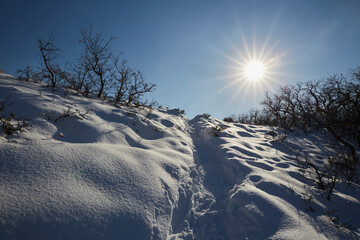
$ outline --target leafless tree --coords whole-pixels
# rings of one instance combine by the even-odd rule
[[[127,61],[125,60],[120,61],[119,56],[113,59],[113,64],[112,78],[115,80],[114,85],[114,90],[116,91],[114,101],[115,101],[115,105],[122,101],[126,101],[127,106],[132,103],[140,104],[140,98],[146,93],[151,92],[155,89],[156,85],[151,83],[147,83],[144,78],[143,74],[139,71],[127,65]]]
[[[27,82],[29,82],[32,78],[33,80],[34,73],[35,73],[33,69],[30,65],[27,65],[24,69],[20,69],[15,72],[19,75],[19,78],[26,81]]]
[[[336,182],[343,180],[349,183],[359,180],[356,172],[359,161],[360,139],[360,66],[350,71],[350,75],[333,75],[317,81],[312,81],[289,86],[281,86],[276,93],[266,93],[262,103],[263,107],[262,111],[257,110],[253,110],[246,114],[240,115],[237,120],[244,123],[255,124],[261,124],[280,127],[288,129],[295,127],[303,128],[306,131],[324,129],[330,134],[328,144],[331,144],[335,153],[329,153],[329,158],[323,162],[323,166],[316,166],[310,158],[303,158],[303,162],[305,167],[311,170],[314,175],[317,176],[316,181],[321,189],[329,189],[327,198],[330,200],[330,196]],[[327,181],[327,185],[323,183],[322,180]]]
[[[110,46],[111,42],[118,37],[113,36],[109,37],[102,32],[98,33],[93,33],[93,25],[88,24],[87,28],[81,28],[81,38],[79,42],[83,45],[83,53],[81,57],[82,65],[89,69],[94,75],[96,83],[98,87],[97,97],[100,98],[103,96],[105,88],[106,88],[110,81],[111,72],[112,68],[111,60],[113,55],[113,51]]]
[[[135,102],[139,103],[140,98],[146,93],[151,92],[155,89],[156,85],[154,84],[145,82],[143,74],[139,71],[133,71],[131,74],[131,79],[129,88],[128,92],[127,103],[128,104]]]
[[[61,51],[57,46],[55,38],[51,35],[46,39],[38,38],[38,46],[42,57],[41,66],[41,72],[33,71],[29,66],[24,69],[18,71],[27,81],[34,76],[41,81],[43,80],[48,81],[53,90],[60,82],[65,86],[72,89],[86,96],[90,93],[95,93],[98,98],[107,98],[107,95],[114,96],[114,104],[125,103],[130,106],[131,102],[137,106],[144,106],[148,104],[142,100],[143,95],[154,90],[156,85],[151,83],[146,82],[142,73],[136,69],[128,66],[127,61],[120,58],[121,53],[115,57],[111,44],[117,37],[115,36],[109,36],[103,32],[95,33],[93,25],[89,24],[85,27],[80,29],[81,37],[79,41],[83,48],[83,51],[75,64],[71,63],[67,65],[62,69],[56,61]]]
[[[114,99],[115,105],[116,105],[122,101],[124,101],[126,97],[126,93],[128,92],[131,75],[133,71],[130,67],[127,66],[127,61],[125,60],[120,61],[119,56],[113,59],[114,66],[114,70],[112,73],[112,77],[114,80],[115,95]]]
[[[66,78],[66,74],[55,61],[59,56],[59,53],[62,51],[56,46],[56,41],[53,35],[50,35],[47,39],[39,38],[38,41],[38,46],[41,53],[42,60],[42,64],[43,66],[41,70],[42,75],[42,79],[48,81],[52,89],[54,90],[57,85]]]
[[[80,59],[77,64],[73,65],[70,66],[71,70],[71,73],[67,81],[68,83],[68,87],[80,93],[84,94],[84,96],[88,96],[89,94],[92,90],[95,84],[93,78],[93,76],[90,71],[89,66],[85,65],[85,62],[81,61],[81,59]]]

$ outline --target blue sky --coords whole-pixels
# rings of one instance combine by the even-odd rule
[[[292,84],[297,82],[318,79],[334,73],[344,73],[360,64],[360,1],[305,1],[217,1],[205,0],[189,1],[185,0],[151,1],[96,1],[92,0],[82,1],[38,1],[2,0],[1,4],[0,27],[0,68],[11,75],[28,64],[35,65],[39,58],[36,42],[37,37],[46,36],[51,33],[56,36],[59,46],[63,51],[63,61],[73,61],[81,51],[78,41],[80,35],[79,29],[87,23],[92,23],[97,31],[103,31],[121,38],[112,43],[115,51],[122,51],[129,64],[142,70],[147,80],[158,85],[157,89],[151,96],[163,106],[185,109],[187,116],[191,118],[198,114],[209,113],[214,117],[222,118],[233,113],[237,114],[258,107],[265,90],[274,91],[279,84]],[[251,55],[260,56],[261,48],[267,56],[265,61],[272,61],[267,68],[269,73],[260,81],[254,83],[240,77],[242,73],[241,66],[248,60],[246,48]]]

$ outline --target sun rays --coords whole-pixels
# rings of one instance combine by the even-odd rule
[[[252,100],[255,101],[257,97],[261,95],[266,91],[272,91],[281,82],[277,79],[285,74],[280,71],[280,67],[284,65],[283,59],[287,51],[277,52],[276,48],[279,41],[271,41],[271,33],[266,37],[263,41],[260,48],[257,48],[256,43],[261,42],[261,39],[256,39],[255,33],[253,36],[253,40],[250,45],[242,33],[241,36],[241,44],[235,44],[229,40],[228,43],[231,47],[231,54],[219,53],[228,60],[228,64],[221,65],[227,69],[227,75],[221,77],[225,84],[218,92],[224,92],[225,90],[229,90],[233,92],[229,99],[229,104],[231,103],[241,95],[241,102]]]

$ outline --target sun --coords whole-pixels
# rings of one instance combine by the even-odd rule
[[[259,61],[253,61],[251,62],[250,62],[245,66],[244,71],[245,77],[249,80],[255,81],[259,80],[263,78],[265,73],[265,67],[263,63]]]
[[[226,90],[228,99],[228,104],[237,103],[241,103],[258,101],[260,96],[262,96],[264,92],[273,91],[275,86],[279,85],[284,77],[291,76],[284,72],[284,66],[290,63],[285,61],[286,56],[291,50],[284,49],[280,49],[280,44],[281,37],[274,39],[270,29],[266,37],[257,38],[254,30],[253,35],[253,40],[249,39],[250,34],[245,35],[240,28],[239,33],[240,38],[233,41],[225,37],[225,41],[230,45],[230,51],[226,53],[210,45],[210,47],[224,57],[223,62],[218,66],[226,70],[225,74],[213,80],[215,81],[221,80],[224,85],[217,90],[216,94],[223,94]]]

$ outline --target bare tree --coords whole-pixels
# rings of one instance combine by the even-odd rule
[[[90,69],[94,76],[99,88],[97,93],[97,97],[101,98],[108,83],[109,84],[111,72],[112,68],[111,59],[113,55],[113,51],[110,46],[111,42],[117,38],[116,36],[107,37],[107,35],[102,32],[98,33],[93,33],[93,25],[89,24],[87,28],[81,28],[81,38],[79,42],[83,45],[83,53],[81,57],[82,65]]]
[[[115,98],[114,96],[115,105],[122,101],[126,101],[127,106],[132,103],[141,104],[140,101],[141,97],[146,93],[151,92],[155,89],[156,85],[151,83],[147,83],[144,78],[143,74],[139,71],[127,65],[127,61],[125,60],[120,61],[119,56],[113,59],[113,66],[112,77],[114,81]]]
[[[33,80],[33,77],[35,73],[33,69],[30,65],[27,65],[24,69],[20,69],[15,72],[19,75],[19,78],[26,81],[27,82],[29,82],[32,78]]]
[[[310,158],[302,158],[303,167],[307,168],[314,175],[319,188],[324,190],[329,189],[327,198],[329,199],[335,185],[339,181],[345,181],[350,184],[358,181],[357,168],[359,161],[360,137],[360,66],[351,71],[349,76],[339,75],[333,75],[317,81],[312,81],[304,83],[300,83],[294,86],[281,86],[276,93],[266,93],[262,103],[263,107],[262,111],[253,111],[239,116],[238,121],[251,124],[261,124],[282,127],[288,129],[295,127],[299,127],[306,131],[311,130],[326,130],[329,135],[327,143],[331,145],[335,153],[329,153],[329,158],[323,160],[322,166],[314,165],[315,161]]]
[[[77,62],[78,63],[66,65],[62,70],[56,62],[61,51],[57,46],[55,38],[51,35],[46,39],[38,38],[38,46],[42,57],[41,66],[41,71],[33,71],[29,65],[23,70],[18,71],[27,81],[32,77],[49,82],[53,90],[59,83],[64,82],[64,86],[72,89],[87,96],[90,93],[96,93],[98,98],[106,98],[108,94],[114,96],[115,105],[121,103],[141,105],[147,105],[147,103],[141,101],[143,95],[154,90],[156,85],[151,83],[146,82],[142,73],[134,68],[128,66],[126,60],[120,59],[121,53],[115,57],[111,44],[117,37],[108,35],[102,32],[98,33],[94,32],[94,26],[90,24],[80,30],[81,36],[79,43],[83,46],[83,50]],[[70,65],[70,69],[65,67]]]
[[[66,78],[66,74],[55,61],[59,56],[59,53],[62,51],[57,47],[55,38],[51,34],[47,39],[39,38],[38,41],[38,46],[41,53],[42,61],[43,66],[41,71],[42,73],[42,79],[43,79],[47,80],[50,84],[52,89],[54,90],[57,85],[63,80]]]
[[[80,93],[84,94],[84,96],[88,96],[90,92],[93,88],[95,84],[94,83],[93,76],[92,76],[90,68],[84,62],[79,59],[78,63],[74,65],[71,65],[71,73],[68,79],[68,87]]]
[[[127,66],[127,61],[123,59],[120,63],[119,56],[114,59],[113,64],[114,62],[114,71],[112,72],[112,76],[115,82],[114,81],[115,95],[114,100],[115,104],[113,105],[117,105],[119,102],[124,101],[129,88],[129,83],[131,75],[133,71],[130,67]]]
[[[127,104],[133,103],[134,102],[139,103],[141,97],[146,93],[151,92],[155,89],[156,85],[154,84],[145,82],[144,76],[143,75],[140,71],[136,70],[131,73],[131,80],[128,92],[128,95]]]

